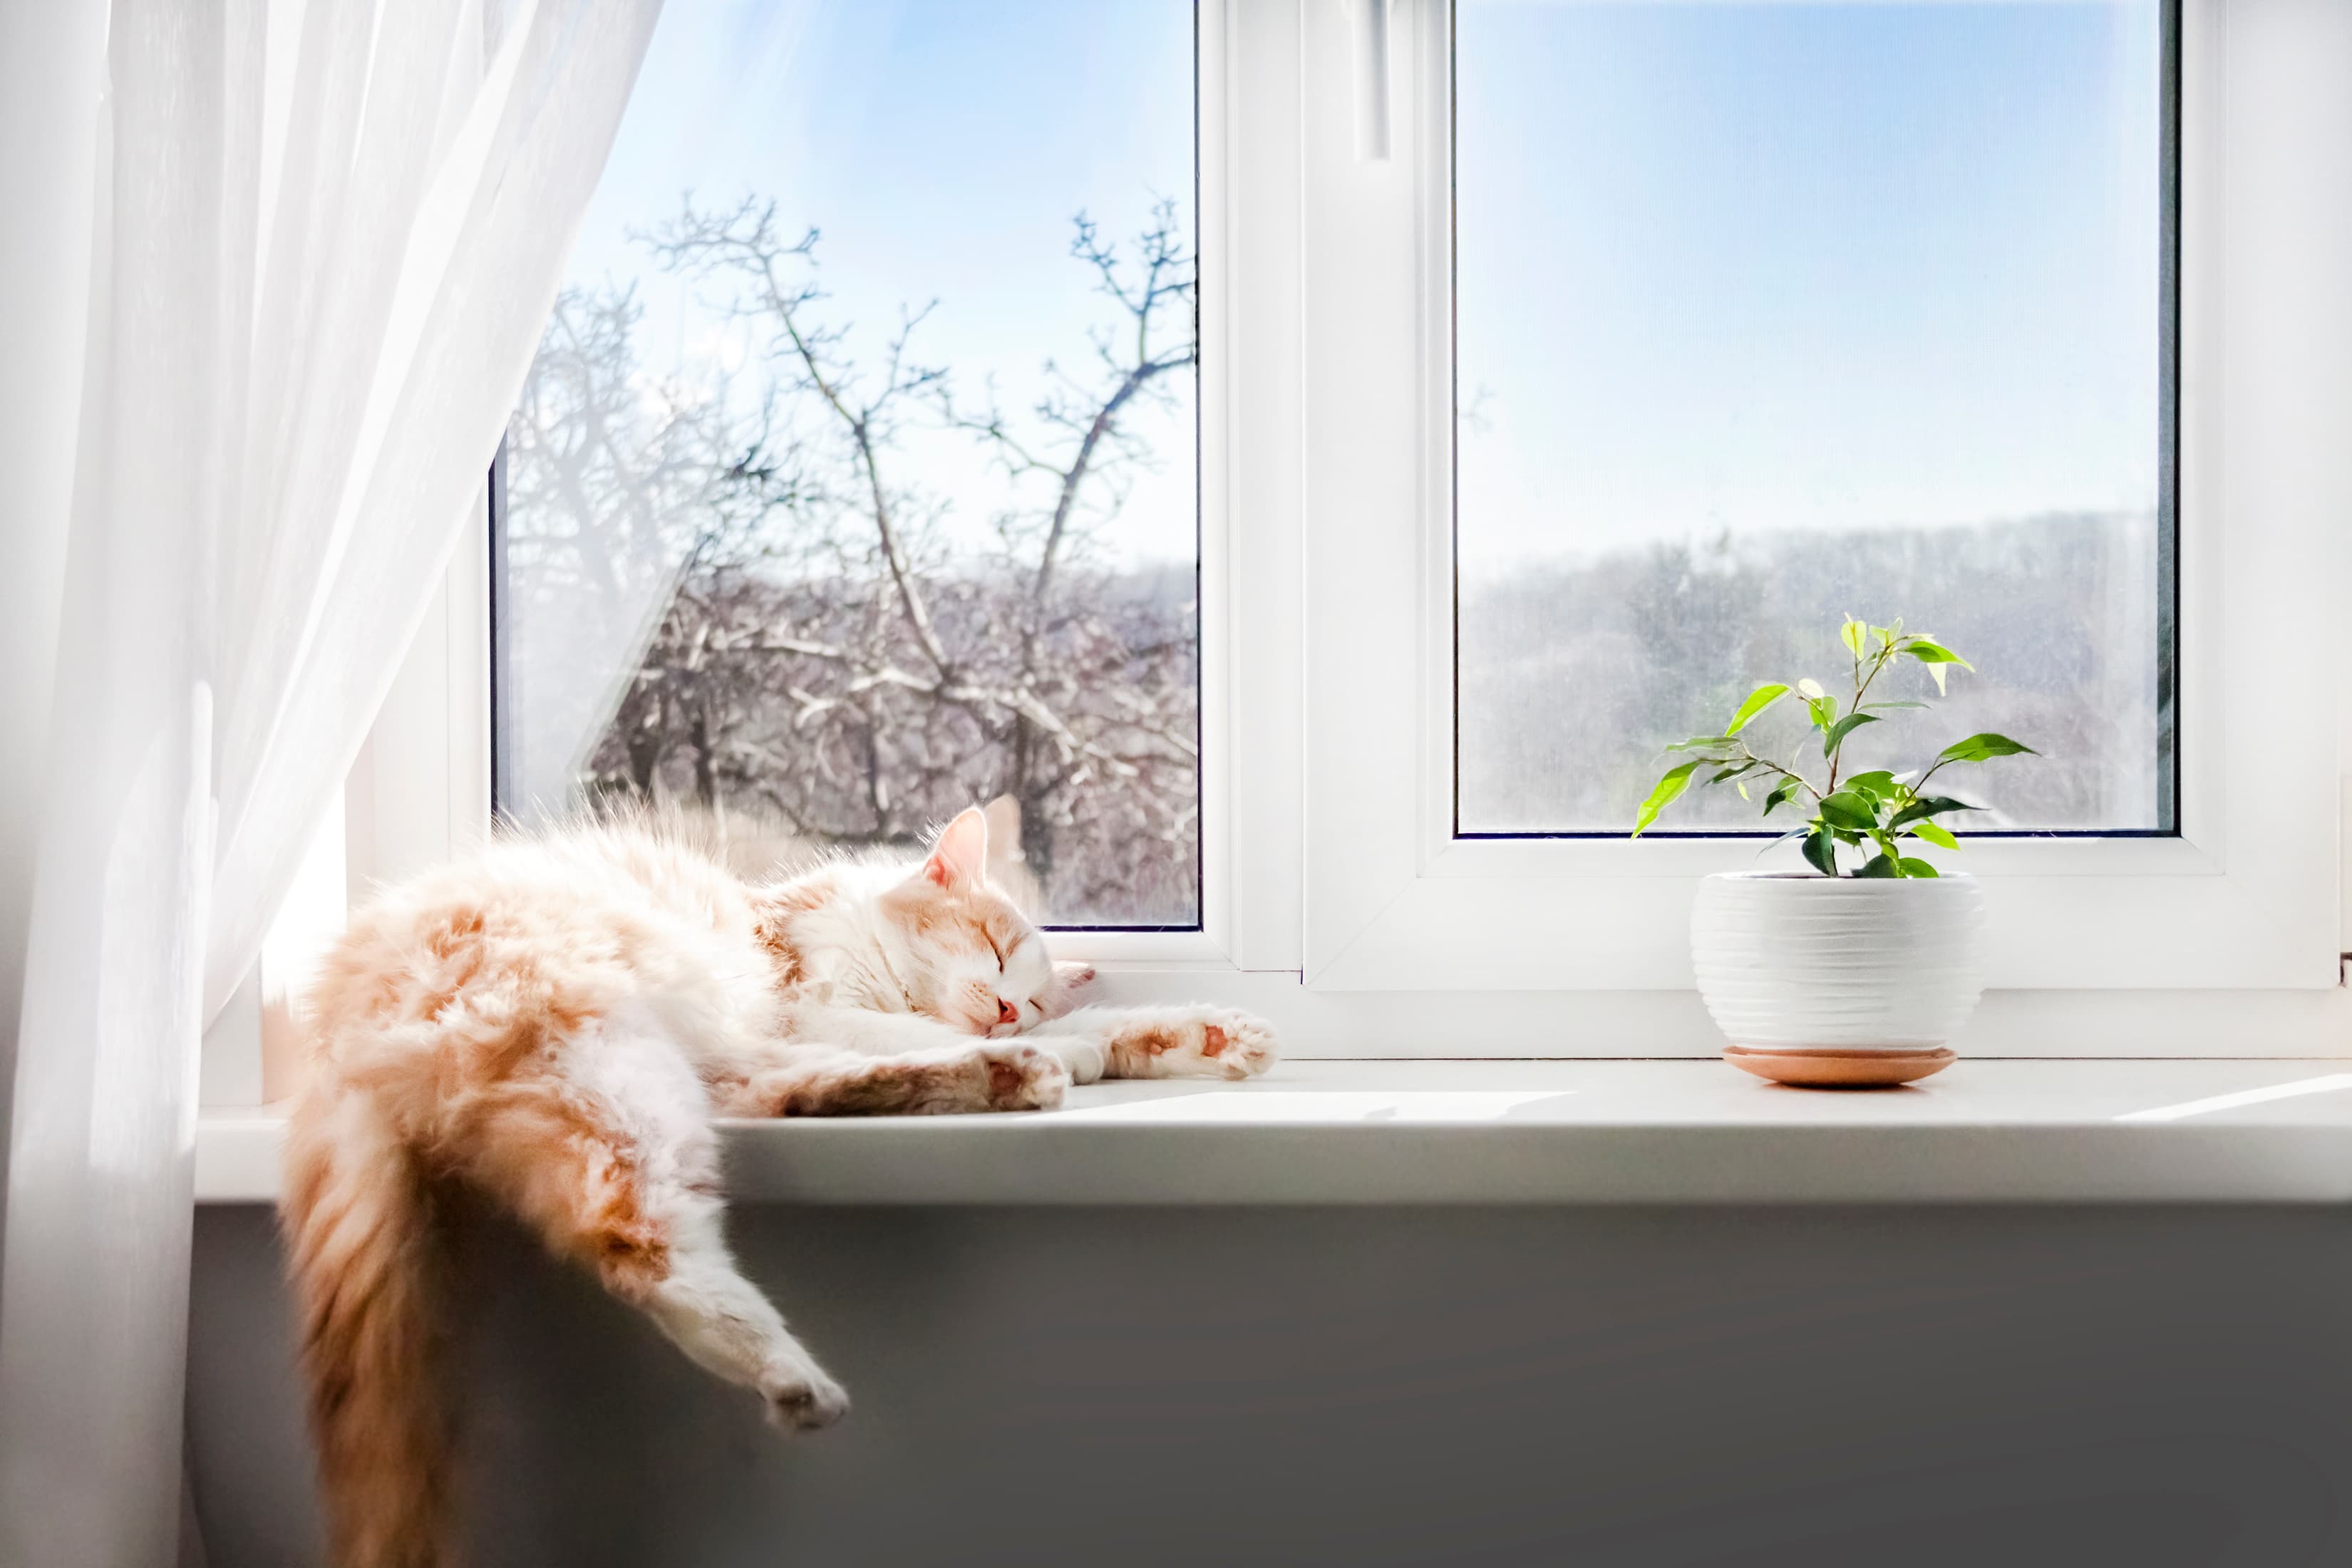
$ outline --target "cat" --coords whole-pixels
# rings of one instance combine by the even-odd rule
[[[724,1240],[715,1118],[1052,1110],[1070,1085],[1108,1077],[1250,1077],[1273,1064],[1276,1045],[1262,1019],[1210,1006],[1118,1009],[1079,1005],[1091,969],[1050,962],[1042,935],[990,881],[987,816],[975,807],[948,824],[919,863],[841,858],[774,884],[747,883],[655,822],[593,825],[494,845],[481,856],[386,893],[354,917],[308,995],[309,1068],[289,1119],[283,1220],[335,1561],[341,1568],[415,1568],[446,1561],[446,1440],[432,1393],[431,1202],[437,1182],[466,1183],[583,1264],[709,1373],[755,1391],[785,1428],[823,1427],[847,1411],[846,1396],[737,1267]]]

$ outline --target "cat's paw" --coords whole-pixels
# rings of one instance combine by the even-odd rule
[[[1215,1063],[1221,1075],[1228,1079],[1239,1079],[1262,1074],[1276,1063],[1278,1051],[1271,1026],[1255,1016],[1241,1012],[1224,1012],[1202,1020],[1202,1059]]]
[[[1038,1047],[1015,1040],[990,1043],[974,1053],[986,1079],[985,1089],[987,1109],[1001,1110],[1053,1110],[1060,1107],[1070,1083],[1070,1072],[1055,1054]]]
[[[1048,1020],[1064,1016],[1083,1004],[1086,993],[1097,976],[1095,967],[1088,963],[1064,961],[1053,965],[1053,979],[1040,1001],[1041,1020]]]
[[[1278,1058],[1272,1028],[1263,1020],[1246,1013],[1220,1009],[1204,1009],[1137,1021],[1121,1028],[1108,1043],[1118,1076],[1135,1078],[1201,1077],[1242,1079],[1265,1072]]]
[[[812,1362],[802,1358],[779,1358],[763,1373],[759,1386],[771,1424],[789,1432],[812,1431],[832,1425],[847,1413],[850,1402],[845,1391]]]

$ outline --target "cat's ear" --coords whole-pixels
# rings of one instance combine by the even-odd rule
[[[985,872],[988,835],[986,818],[980,809],[974,806],[961,813],[940,831],[920,873],[937,885],[951,890],[982,880]]]
[[[1010,860],[1018,860],[1024,855],[1020,803],[1010,795],[1000,795],[991,799],[982,809],[987,823],[990,846],[999,857]]]

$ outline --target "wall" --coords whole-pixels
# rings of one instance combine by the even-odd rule
[[[453,1278],[470,1321],[458,1351],[475,1568],[612,1564],[1464,1564],[1695,1565],[2309,1564],[2352,1562],[2352,1225],[2334,1210],[801,1209],[763,1205],[738,1219],[746,1260],[858,1402],[842,1428],[791,1442],[765,1428],[751,1396],[705,1381],[637,1321],[493,1222],[459,1218]],[[205,1207],[197,1219],[189,1415],[191,1469],[213,1568],[312,1563],[317,1551],[268,1214],[254,1207]]]

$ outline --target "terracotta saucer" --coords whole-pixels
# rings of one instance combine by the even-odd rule
[[[1798,1088],[1860,1088],[1888,1087],[1910,1082],[1939,1072],[1957,1059],[1954,1052],[1945,1047],[1892,1050],[1813,1047],[1758,1047],[1727,1046],[1724,1058],[1735,1067],[1761,1078]]]

